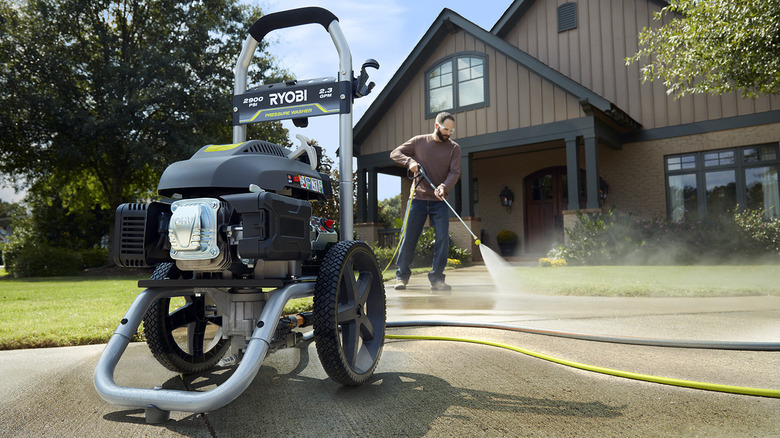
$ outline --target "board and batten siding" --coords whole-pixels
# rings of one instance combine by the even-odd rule
[[[476,52],[488,55],[489,107],[454,113],[456,120],[456,133],[454,139],[504,131],[585,116],[576,97],[555,86],[549,81],[523,67],[465,31],[461,30],[444,38],[424,66],[413,78],[360,146],[361,155],[390,151],[414,135],[433,132],[433,119],[425,119],[425,71],[449,56],[464,52]]]
[[[635,63],[626,66],[625,59],[637,52],[639,31],[647,26],[660,26],[660,22],[653,19],[654,13],[662,9],[657,3],[645,0],[576,0],[578,28],[559,33],[557,29],[557,7],[572,0],[535,0],[512,30],[506,34],[505,40],[615,104],[648,129],[679,125],[780,109],[780,97],[774,96],[755,99],[743,98],[734,93],[722,96],[708,95],[689,96],[676,100],[666,94],[666,89],[660,81],[641,83],[640,66]]]

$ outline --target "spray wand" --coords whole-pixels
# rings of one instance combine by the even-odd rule
[[[476,246],[478,246],[482,243],[473,232],[466,224],[460,216],[446,199],[443,197],[441,198],[454,214],[460,221],[472,236],[474,238]],[[422,166],[418,163],[419,172],[435,190],[437,186],[433,183],[424,170]]]

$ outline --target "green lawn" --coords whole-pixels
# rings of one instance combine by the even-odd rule
[[[13,279],[7,278],[0,279],[0,349],[78,345],[105,342],[110,337],[132,301],[140,290],[137,286],[138,277],[75,277],[53,278]]]
[[[114,331],[130,304],[140,291],[136,282],[142,277],[82,277],[15,279],[3,277],[0,271],[0,349],[63,346],[106,342]],[[623,296],[715,296],[780,295],[780,266],[763,266],[610,267],[514,268],[506,281],[528,292],[555,295]],[[289,303],[284,311],[292,313],[308,310],[311,306],[311,297]],[[395,275],[389,272],[385,276],[387,281]],[[418,272],[428,272],[422,267]]]
[[[138,280],[149,277],[128,276],[124,277],[75,277],[18,279],[0,278],[0,350],[10,349],[94,344],[107,342],[132,302],[141,290],[137,285]],[[288,313],[297,313],[311,308],[311,297],[290,301],[284,310]]]

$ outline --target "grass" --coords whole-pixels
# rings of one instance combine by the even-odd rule
[[[0,349],[10,349],[106,343],[138,292],[137,281],[143,277],[77,277],[14,279],[3,276],[5,272],[0,271]],[[780,266],[706,266],[662,267],[652,266],[529,268],[515,268],[509,281],[528,292],[551,295],[609,296],[617,297],[644,296],[684,297],[769,295],[780,296],[780,284],[777,280]],[[290,301],[285,308],[285,313],[296,313],[311,309],[312,297]],[[388,280],[394,278],[394,272],[386,272],[384,278]],[[426,273],[428,268],[418,268],[415,273]]]
[[[106,342],[113,332],[132,301],[140,290],[137,286],[138,277],[65,277],[59,278],[1,279],[0,284],[0,349],[28,348],[91,344]]]
[[[16,279],[6,278],[0,272],[0,350],[94,344],[107,342],[132,302],[141,290],[137,286],[138,280],[149,276],[105,277],[76,277]],[[290,301],[285,308],[285,313],[298,313],[312,308],[312,298],[303,298]],[[142,326],[138,334],[134,340],[143,340]]]

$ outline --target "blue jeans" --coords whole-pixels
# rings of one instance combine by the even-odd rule
[[[436,201],[412,200],[408,216],[405,233],[402,240],[397,261],[396,277],[407,282],[411,274],[410,265],[414,257],[415,249],[427,218],[430,217],[430,223],[434,229],[435,240],[434,245],[434,254],[432,266],[432,271],[427,275],[431,284],[440,281],[444,281],[445,276],[443,272],[446,266],[449,246],[449,209],[444,201]]]

